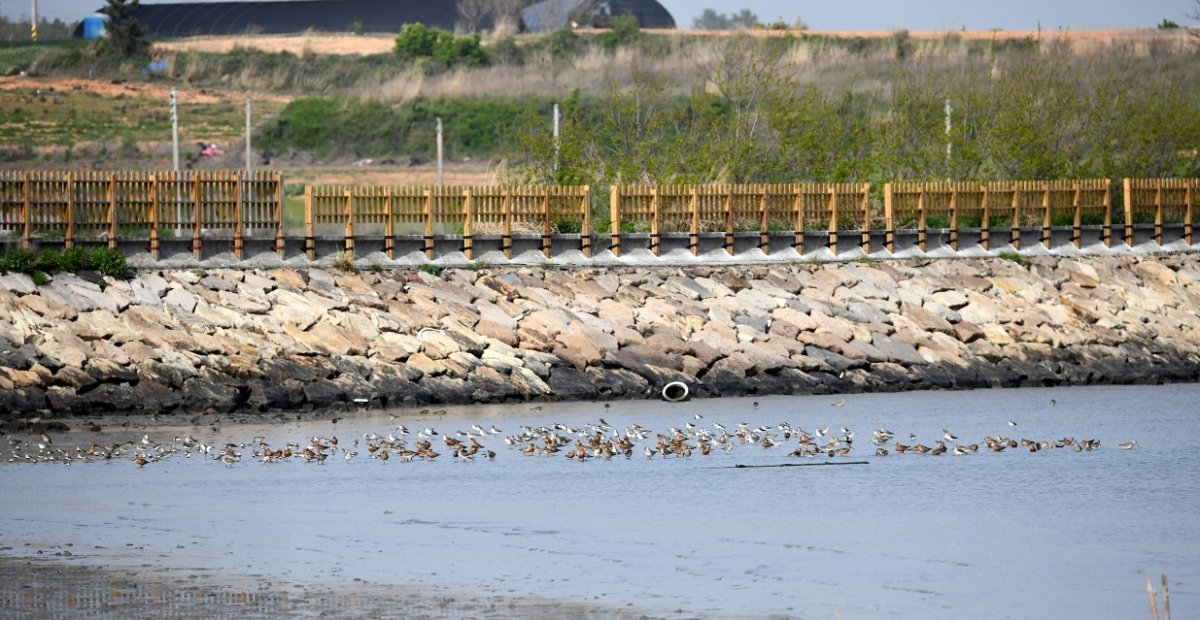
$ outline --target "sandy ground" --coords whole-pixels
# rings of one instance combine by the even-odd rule
[[[140,569],[96,567],[72,562],[69,548],[52,551],[53,559],[30,559],[0,558],[0,609],[4,618],[90,617],[255,618],[299,617],[343,618],[405,617],[410,618],[547,618],[647,618],[640,613],[587,604],[526,597],[510,598],[476,594],[446,586],[371,583],[361,580],[346,582],[292,582],[261,575],[238,576],[212,572],[205,569],[183,570],[150,565]]]
[[[167,83],[151,82],[123,82],[115,83],[111,80],[101,80],[57,77],[53,78],[22,76],[0,76],[0,91],[45,89],[57,92],[80,92],[109,98],[118,96],[151,98],[167,100],[171,90],[178,87]],[[207,89],[181,88],[179,94],[181,103],[207,104],[231,101],[244,101],[245,93],[225,92]],[[254,93],[254,99],[287,102],[291,100],[291,96],[266,93]]]
[[[395,35],[386,34],[352,35],[348,34],[303,34],[299,35],[241,35],[196,37],[156,43],[155,52],[201,51],[210,52],[227,52],[237,48],[251,48],[271,52],[287,51],[296,54],[366,55],[388,53],[393,49]],[[1073,41],[1101,42],[1132,39],[1182,39],[1187,37],[1186,31],[1166,32],[1148,29],[1123,29],[1119,30],[1057,31],[992,30],[980,31],[953,31],[953,34],[967,40],[1009,40],[1052,36],[1065,37]],[[800,31],[774,30],[758,30],[742,31],[646,30],[651,33],[697,36],[729,36],[737,34],[749,34],[753,36],[780,36],[800,34]],[[893,36],[894,30],[808,30],[804,34],[833,37],[851,37],[881,38]],[[938,39],[948,36],[949,31],[909,31],[910,38],[918,39]]]

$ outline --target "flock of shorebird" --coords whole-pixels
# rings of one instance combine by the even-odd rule
[[[639,453],[647,459],[707,456],[715,451],[729,453],[739,446],[758,447],[768,450],[783,446],[789,456],[806,458],[850,456],[855,446],[855,432],[844,426],[834,432],[827,426],[808,431],[785,421],[773,426],[753,426],[744,422],[730,428],[718,423],[704,423],[702,415],[696,414],[685,424],[659,433],[635,424],[618,429],[603,419],[578,426],[559,424],[521,427],[520,432],[506,436],[495,426],[470,425],[470,430],[440,433],[429,426],[414,433],[401,423],[385,435],[369,432],[349,440],[315,435],[303,441],[272,445],[261,435],[248,442],[209,444],[193,436],[176,436],[170,441],[154,441],[147,433],[138,440],[68,449],[57,446],[45,433],[36,439],[9,438],[8,462],[56,463],[97,462],[129,459],[139,467],[174,457],[206,459],[232,466],[248,458],[266,464],[294,461],[321,464],[332,458],[350,462],[360,458],[384,461],[434,460],[444,453],[457,460],[494,459],[497,453],[483,444],[501,438],[508,449],[529,456],[559,456],[578,461],[632,458]],[[979,443],[966,443],[947,429],[929,444],[910,433],[907,444],[895,440],[895,432],[881,428],[873,430],[870,442],[877,458],[891,454],[970,455],[982,450],[994,452],[1023,449],[1033,452],[1066,448],[1080,453],[1100,448],[1099,440],[1068,437],[1053,440],[1017,439],[997,434],[983,437]],[[1118,444],[1125,451],[1139,446],[1136,440]]]

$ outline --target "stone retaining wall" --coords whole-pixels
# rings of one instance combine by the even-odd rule
[[[40,288],[24,275],[0,275],[0,416],[134,412],[267,411],[409,404],[578,399],[656,398],[666,382],[684,380],[698,397],[714,396],[1197,380],[1200,371],[1200,270],[1192,254],[1150,257],[1034,258],[1031,270],[1004,259],[923,260],[746,267],[632,268],[557,270],[535,268],[347,273],[314,269],[142,271],[129,282],[63,274]]]

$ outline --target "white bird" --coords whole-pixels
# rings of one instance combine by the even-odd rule
[[[831,406],[840,408],[846,404],[846,399],[844,398],[839,399],[839,400],[832,403]]]
[[[1118,444],[1120,448],[1124,450],[1130,450],[1140,446],[1136,440],[1126,442]]]
[[[1010,427],[1014,427],[1017,426],[1017,422],[1014,420],[1009,419],[1008,424]]]
[[[947,429],[943,429],[944,437],[946,441],[954,441],[958,439],[958,437],[954,435]]]

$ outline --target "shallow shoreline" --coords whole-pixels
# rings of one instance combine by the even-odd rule
[[[306,617],[339,618],[389,617],[428,618],[463,617],[501,619],[575,618],[648,619],[656,617],[637,610],[545,598],[472,593],[464,586],[375,583],[357,579],[340,582],[310,582],[276,579],[261,575],[233,575],[220,571],[177,569],[147,563],[137,568],[99,566],[60,558],[26,557],[0,557],[0,605],[7,618],[88,617],[141,617],[204,618],[229,617],[249,618]]]
[[[997,258],[751,266],[586,269],[496,268],[363,272],[313,269],[140,271],[131,281],[63,274],[40,288],[24,275],[0,275],[0,420],[8,431],[50,429],[64,416],[233,413],[267,417],[283,412],[422,407],[453,404],[659,398],[665,383],[682,380],[698,398],[744,395],[884,392],[929,389],[1182,382],[1200,380],[1200,267],[1191,253],[1142,257],[1032,257],[1030,268]]]

